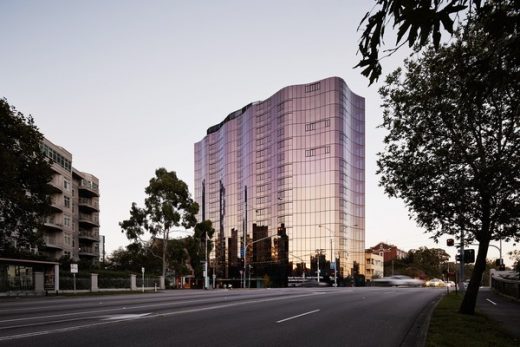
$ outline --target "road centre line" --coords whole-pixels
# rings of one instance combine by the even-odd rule
[[[496,306],[497,306],[497,303],[494,302],[488,298],[486,300],[490,302],[492,304]]]
[[[294,316],[283,319],[276,322],[276,323],[280,323],[294,319],[298,318],[311,314],[316,313],[320,311],[320,309],[318,309],[311,311],[307,312]]]

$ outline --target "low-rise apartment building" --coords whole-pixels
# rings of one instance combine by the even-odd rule
[[[66,255],[76,261],[81,259],[91,262],[99,262],[99,180],[94,175],[80,171],[72,166],[72,154],[65,149],[52,143],[47,139],[43,140],[42,149],[51,162],[51,167],[54,174],[49,184],[52,188],[51,204],[52,212],[45,222],[44,240],[45,246],[40,251],[52,259],[58,260]]]

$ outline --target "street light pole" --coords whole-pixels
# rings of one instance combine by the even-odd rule
[[[333,259],[333,257],[335,258],[332,245],[332,239],[333,233],[328,227],[321,225],[319,225],[320,229],[322,227],[329,232],[330,240],[331,257],[331,261],[335,260],[334,261],[334,287],[337,287],[337,268],[336,259]]]
[[[243,263],[244,267],[243,272],[243,288],[247,287],[246,286],[246,278],[247,270],[246,266],[247,260],[247,184],[245,187],[245,197],[244,195],[245,201],[245,214],[243,230]]]
[[[317,284],[319,288],[320,282],[320,265],[319,263],[321,252],[320,253],[318,249],[317,252]]]
[[[246,244],[244,241],[244,254],[246,254],[247,248],[255,243],[268,239],[276,237],[280,237],[281,236],[277,234],[273,234],[273,235],[262,238],[251,242]],[[244,267],[244,288],[249,287],[250,287],[251,273],[251,269],[252,265],[249,265],[249,285],[247,282],[247,276],[245,270],[245,264]],[[244,255],[244,264],[245,262],[246,257]]]

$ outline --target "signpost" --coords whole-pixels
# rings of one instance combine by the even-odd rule
[[[71,263],[70,266],[70,271],[73,275],[73,283],[74,295],[76,292],[76,273],[78,273],[78,264],[75,264]]]
[[[144,294],[144,278],[145,268],[143,267],[141,268],[142,276],[142,291]]]

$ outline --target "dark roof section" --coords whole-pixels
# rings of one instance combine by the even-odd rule
[[[238,110],[231,113],[220,123],[211,127],[207,129],[207,135],[218,131],[225,123],[242,115],[248,109],[253,105],[253,103],[249,103],[249,104]]]

